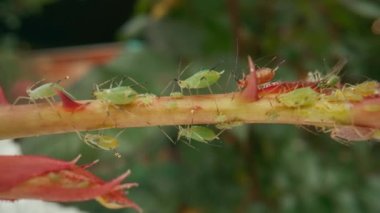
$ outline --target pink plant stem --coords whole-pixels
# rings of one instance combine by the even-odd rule
[[[221,123],[219,116],[225,116],[224,122],[259,123],[275,123],[332,127],[339,125],[352,125],[355,120],[352,109],[354,105],[347,102],[335,102],[327,103],[321,100],[309,107],[295,108],[285,107],[278,102],[275,95],[263,96],[260,100],[252,102],[241,101],[238,97],[240,93],[191,96],[186,96],[182,98],[158,97],[149,105],[143,105],[141,98],[126,106],[111,106],[99,101],[92,100],[86,101],[80,101],[80,103],[86,103],[86,107],[79,111],[66,111],[59,102],[52,106],[48,104],[32,104],[0,107],[0,138],[15,138],[69,132],[113,128],[123,128],[172,125],[207,124]],[[380,113],[373,113],[370,123],[363,124],[364,121],[360,121],[362,125],[379,128]]]

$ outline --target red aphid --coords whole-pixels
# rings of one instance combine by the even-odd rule
[[[263,85],[259,90],[258,92],[260,96],[260,97],[271,94],[280,94],[289,92],[300,88],[309,87],[317,91],[318,92],[320,92],[318,88],[318,83],[316,82],[302,81],[296,81],[294,82],[275,82]]]
[[[268,68],[261,68],[256,71],[256,77],[258,85],[263,84],[269,82],[274,78],[275,74],[275,70]],[[238,88],[240,89],[244,89],[247,85],[248,82],[247,81],[246,76],[243,77],[245,78],[237,80]]]
[[[92,165],[78,166],[75,164],[78,158],[72,162],[67,162],[39,156],[0,156],[0,186],[0,200],[6,200],[29,199],[38,199],[48,201],[62,202],[81,201],[95,199],[107,208],[134,208],[141,213],[141,208],[136,204],[125,196],[124,190],[137,185],[136,183],[119,184],[131,173],[128,171],[110,182],[106,182],[92,174],[85,169]]]
[[[67,95],[64,91],[58,90],[56,90],[56,91],[62,102],[62,105],[65,110],[68,111],[72,112],[77,111],[83,110],[88,104],[89,103],[85,103],[85,104],[77,102]]]
[[[256,72],[258,84],[263,84],[269,82],[273,79],[275,75],[276,69],[265,68],[265,67],[257,70],[257,74]]]

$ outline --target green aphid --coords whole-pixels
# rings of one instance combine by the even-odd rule
[[[193,126],[186,128],[184,128],[180,126],[179,129],[178,136],[177,140],[178,140],[182,137],[184,137],[188,139],[189,141],[194,140],[199,142],[208,143],[216,139],[219,139],[217,134],[211,129],[203,126]]]
[[[144,93],[146,94],[142,94],[138,95],[139,99],[139,103],[145,106],[149,106],[153,104],[154,100],[158,98],[157,97],[155,94],[149,93]]]
[[[277,100],[281,103],[287,107],[301,107],[308,106],[312,105],[318,101],[319,95],[319,94],[309,87],[307,87],[303,88],[297,89],[287,93],[283,94],[277,96]]]
[[[137,97],[137,92],[130,87],[128,86],[120,86],[116,87],[107,89],[100,89],[102,90],[96,89],[98,90],[94,92],[94,96],[95,96],[97,100],[99,100],[107,102],[111,104],[118,105],[125,105],[130,103],[134,101]]]
[[[109,151],[113,151],[116,157],[120,158],[121,156],[122,155],[115,150],[119,147],[119,140],[116,138],[125,130],[121,130],[115,137],[108,135],[98,134],[94,134],[86,133],[83,138],[78,131],[77,133],[78,135],[81,140],[88,145],[93,148],[103,150]]]
[[[88,145],[94,148],[110,151],[110,150],[114,150],[119,147],[119,142],[115,137],[107,135],[93,134],[88,133],[83,137],[83,141]]]
[[[56,83],[46,83],[34,89],[29,89],[26,91],[31,100],[43,99],[46,98],[54,97],[56,94],[56,90],[64,91],[64,89],[63,87]]]
[[[326,86],[329,87],[333,87],[339,84],[341,79],[340,78],[339,76],[334,74],[334,75],[329,76],[329,77],[326,81]]]
[[[340,78],[338,75],[333,74],[331,75],[326,78],[320,81],[322,82],[318,83],[318,87],[321,88],[331,88],[335,87],[339,84],[341,79]]]
[[[69,95],[71,98],[71,95],[61,86],[59,84],[61,80],[60,80],[56,82],[51,82],[43,84],[33,89],[33,86],[30,88],[26,90],[28,97],[18,97],[14,102],[15,105],[19,100],[24,99],[26,99],[30,101],[35,102],[40,99],[46,99],[50,104],[50,98],[52,98],[57,94],[56,91],[62,91]],[[64,78],[67,79],[68,79],[68,77]],[[38,83],[39,82],[35,83],[38,84]]]
[[[332,69],[333,70],[329,73],[322,79],[321,80],[318,85],[319,88],[330,88],[337,87],[339,84],[341,79],[338,74],[339,74],[344,67],[346,65],[347,61],[345,58],[341,58],[337,63]]]
[[[181,89],[198,89],[205,88],[209,87],[217,82],[220,78],[224,71],[219,72],[212,70],[203,70],[196,73],[190,77],[184,80],[178,80],[178,84]]]

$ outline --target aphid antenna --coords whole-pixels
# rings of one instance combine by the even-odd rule
[[[113,88],[112,87],[113,82],[115,81],[117,77],[114,77],[110,79],[103,82],[99,84],[93,84],[95,85],[95,89],[96,91],[100,91],[100,88],[104,86],[104,85],[109,83],[110,82],[111,82],[110,85],[109,89]]]
[[[238,82],[239,80],[239,78],[237,76],[237,71],[239,67],[238,65],[239,59],[239,38],[237,37],[235,41],[235,45],[236,47],[235,52],[236,50],[235,58],[235,62],[234,67],[232,71],[229,75],[227,79],[226,86],[226,88],[228,88],[231,78],[231,74],[232,72],[232,77],[233,77],[235,82]],[[243,77],[244,79],[244,76]]]
[[[123,79],[127,79],[133,83],[133,84],[138,86],[144,90],[145,90],[145,92],[149,93],[149,90],[144,86],[136,80],[133,78],[129,76],[125,75],[123,75]]]
[[[162,96],[171,85],[172,87],[171,92],[173,92],[177,84],[178,80],[176,77],[175,79],[174,79],[167,83],[164,89],[160,92],[160,96]],[[174,82],[176,83],[173,83]],[[182,91],[181,92],[182,94]]]
[[[123,132],[124,134],[124,131],[128,128],[124,128],[118,132],[115,136],[116,140]]]
[[[178,87],[178,83],[179,79],[178,78],[182,61],[183,60],[180,60],[177,71],[177,78],[175,78],[169,81],[166,85],[162,91],[161,89],[160,96],[162,96],[171,85],[172,87],[171,92],[173,92],[177,84]],[[181,93],[183,93],[182,88],[179,87],[181,91]]]
[[[330,72],[325,76],[328,77],[329,77],[333,75],[339,75],[348,62],[348,60],[347,59],[342,57],[343,58],[339,58],[338,62],[334,65]]]
[[[62,79],[60,79],[55,82],[56,84],[60,84],[63,80],[67,80],[71,78],[68,76],[66,76]]]
[[[42,82],[43,82],[47,79],[42,79],[34,83],[30,86],[26,89],[29,90],[30,90],[34,88],[34,87]]]

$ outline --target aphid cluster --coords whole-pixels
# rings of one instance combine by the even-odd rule
[[[374,96],[379,94],[378,82],[369,81],[353,86],[341,86],[338,74],[346,62],[341,62],[336,65],[332,72],[324,76],[318,72],[310,73],[307,80],[295,82],[272,82],[278,67],[273,69],[264,67],[260,68],[256,67],[251,57],[248,57],[248,61],[249,73],[241,79],[237,81],[237,85],[241,91],[239,92],[240,100],[248,102],[254,102],[259,100],[267,95],[273,95],[281,106],[291,108],[299,108],[312,106],[319,101],[359,101],[367,97]],[[113,107],[117,109],[123,107],[127,108],[131,105],[143,106],[148,110],[158,98],[156,95],[149,93],[139,93],[130,86],[123,86],[121,83],[113,85],[111,81],[109,88],[103,88],[97,85],[93,94],[96,100],[104,104],[107,109],[107,115],[109,115],[108,107]],[[21,99],[27,99],[32,102],[35,102],[42,99],[47,101],[51,104],[57,94],[61,97],[64,109],[74,112],[79,109],[83,109],[88,105],[75,102],[72,97],[63,87],[59,85],[60,81],[43,84],[37,87],[33,86],[27,90],[28,97],[19,97],[15,102]],[[217,128],[222,129],[220,133],[216,134],[212,129],[204,126],[192,125],[185,127],[179,126],[177,141],[183,138],[204,143],[209,143],[214,140],[216,140],[223,130],[228,129],[243,124],[239,119],[228,118],[220,113],[218,109],[218,114],[215,118]],[[189,91],[207,88],[211,91],[211,86],[215,85],[219,80],[224,71],[218,71],[211,69],[207,69],[196,72],[188,78],[175,80],[182,92],[171,92],[169,97],[173,100],[168,108],[175,108],[176,99],[182,99],[184,96],[183,90],[185,89]],[[115,151],[119,145],[118,138],[109,135],[85,133],[83,137],[78,133],[79,136],[84,143],[94,148],[115,152],[117,156],[121,155]],[[331,136],[334,138],[348,138],[349,140],[364,139],[369,138],[365,135],[355,134],[358,131],[349,131],[343,128],[337,128],[332,130]],[[192,115],[203,108],[196,106],[188,112]],[[272,113],[273,117],[277,114]]]

